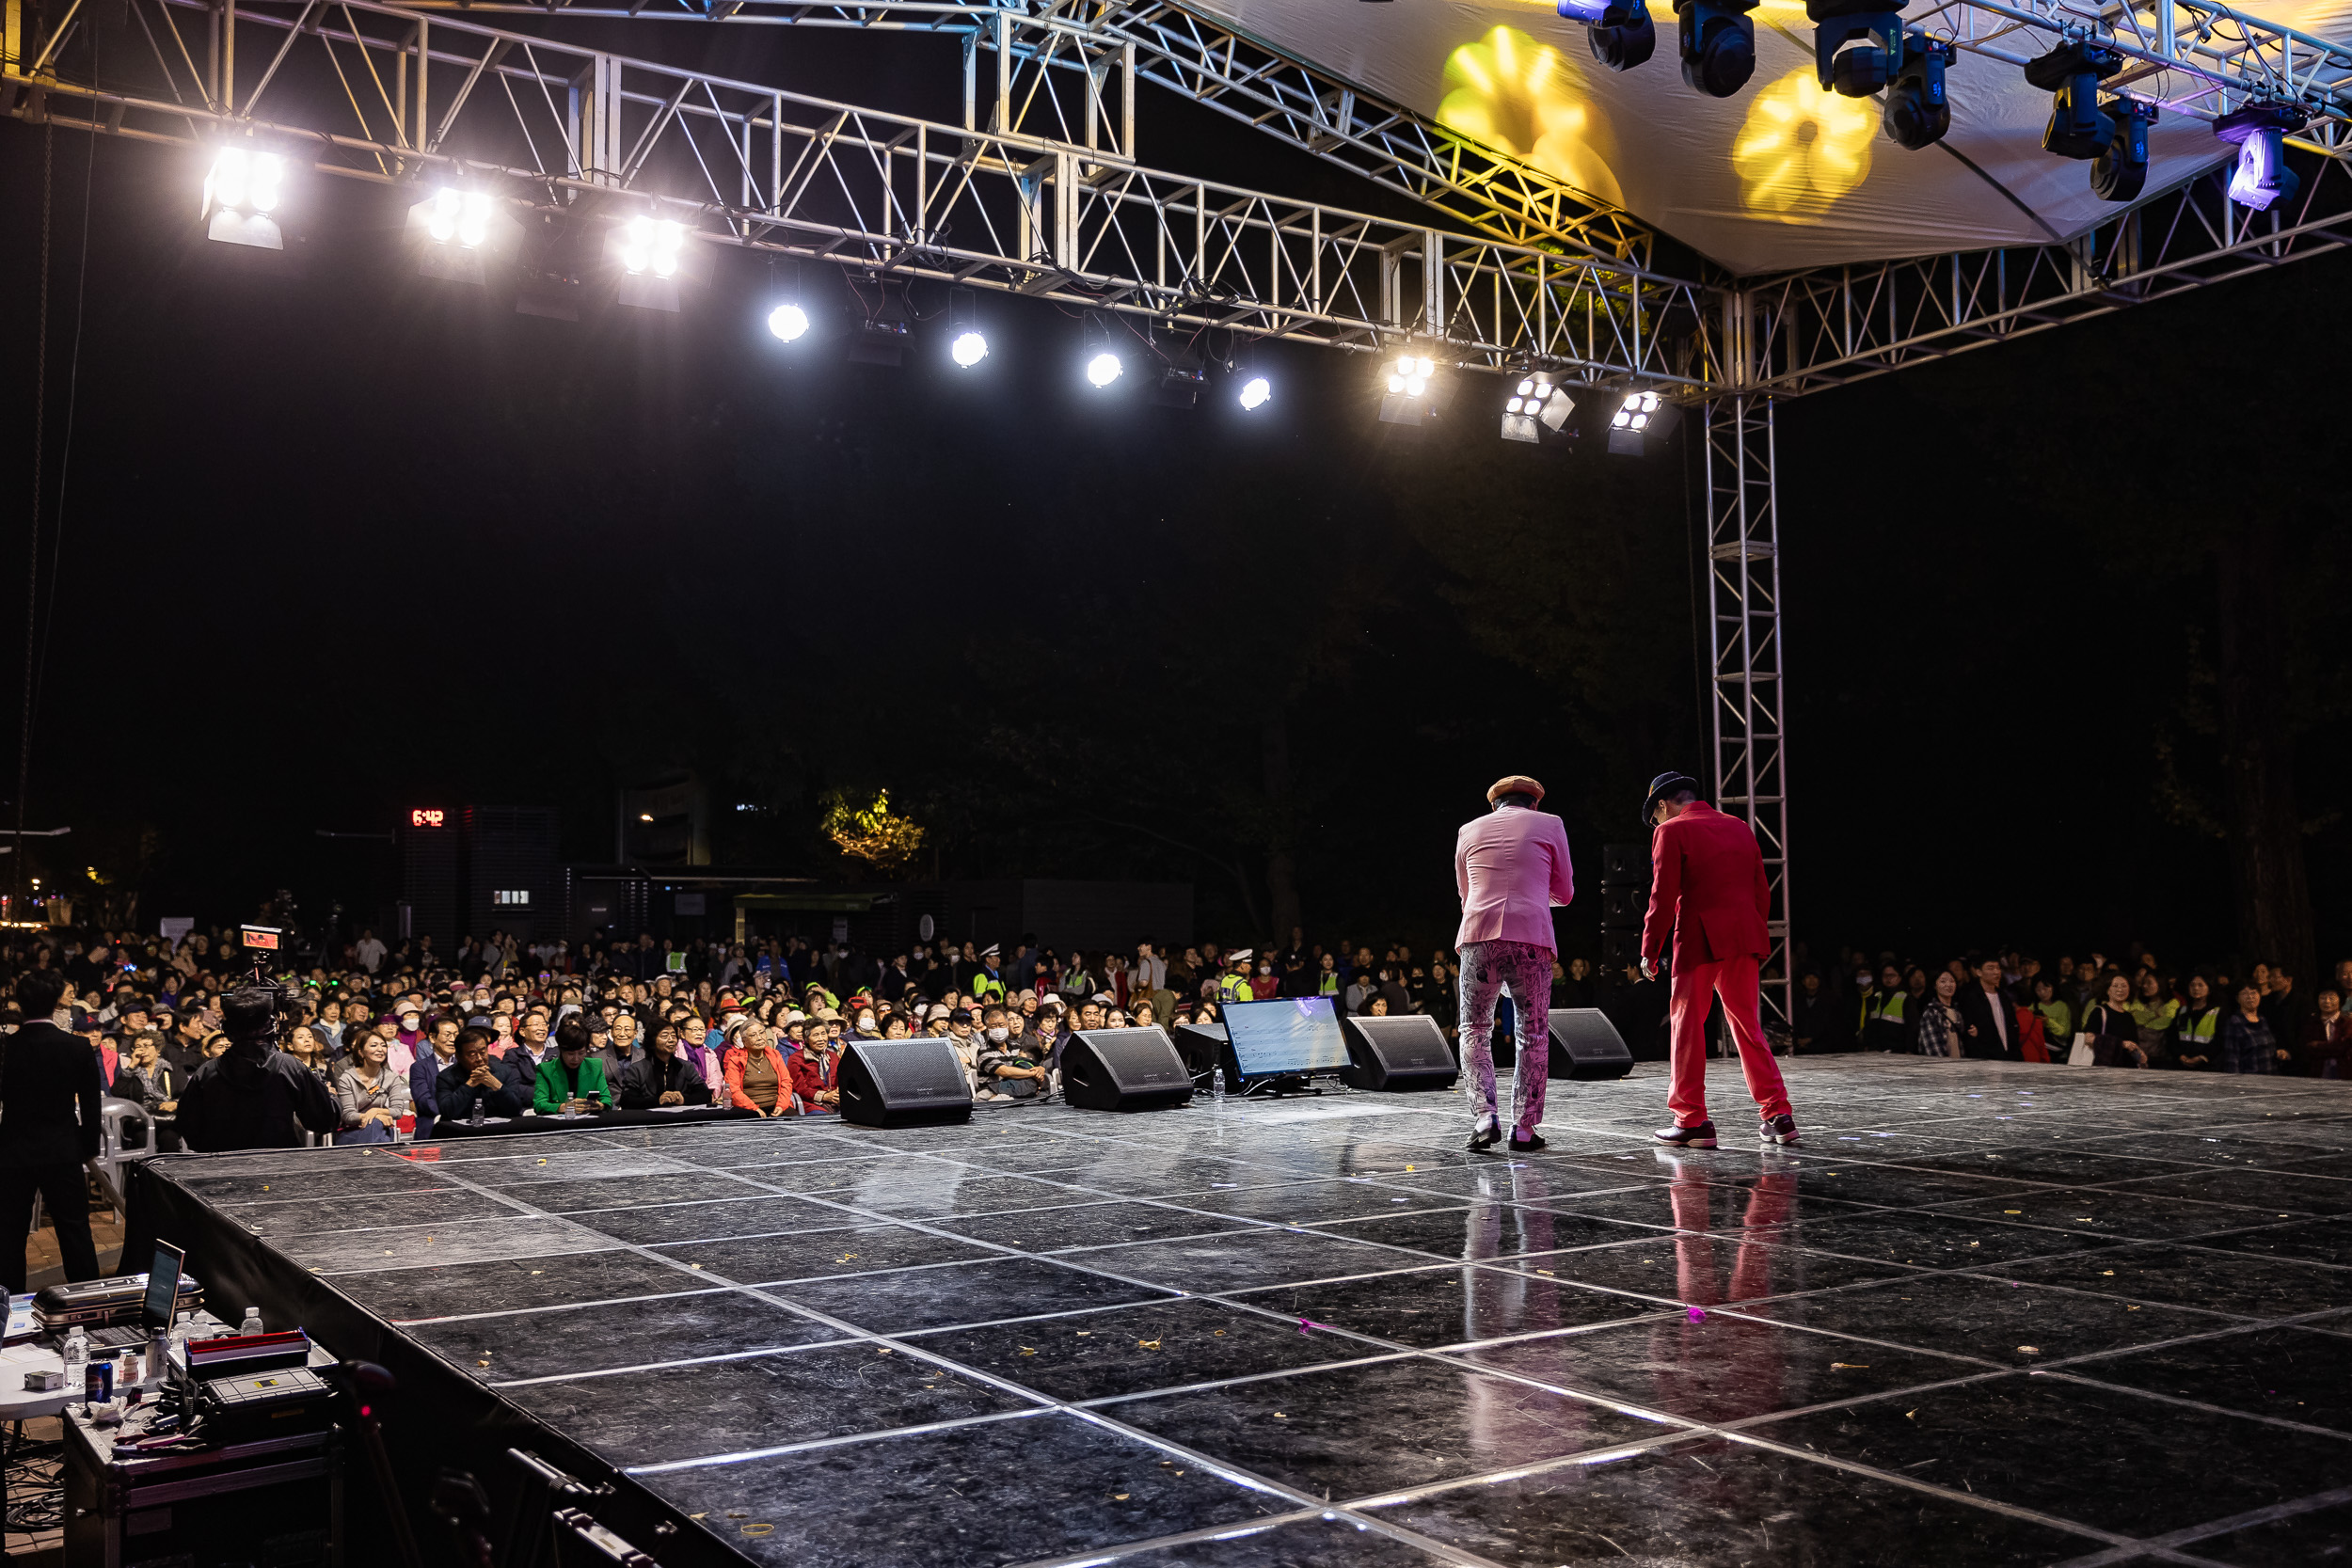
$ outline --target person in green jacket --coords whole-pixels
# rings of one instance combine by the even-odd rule
[[[2051,976],[2045,973],[2034,976],[2033,990],[2036,1000],[2032,1010],[2042,1018],[2046,1049],[2052,1060],[2062,1063],[2071,1050],[2074,1022],[2074,1011],[2069,1003],[2058,995]]]
[[[582,1110],[604,1110],[613,1102],[602,1063],[591,1053],[589,1032],[577,1014],[566,1017],[555,1031],[557,1053],[539,1067],[532,1108],[540,1115],[568,1114],[578,1101]]]

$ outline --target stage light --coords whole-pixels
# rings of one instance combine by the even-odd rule
[[[1574,407],[1573,401],[1555,385],[1548,372],[1531,370],[1515,383],[1505,403],[1499,434],[1505,439],[1533,444],[1540,443],[1544,428],[1559,435]]]
[[[1097,353],[1089,359],[1086,370],[1088,380],[1097,388],[1107,388],[1120,376],[1123,367],[1120,356],[1106,349]]]
[[[1386,422],[1418,425],[1438,413],[1451,395],[1450,390],[1440,382],[1432,357],[1408,351],[1384,367],[1383,379],[1384,393],[1378,417]]]
[[[807,314],[799,304],[788,302],[775,306],[768,316],[768,327],[778,340],[787,342],[796,341],[808,331],[810,324]]]
[[[950,346],[950,356],[959,367],[972,369],[987,356],[989,351],[987,340],[977,320],[977,297],[970,289],[957,288],[950,294],[950,330],[953,334]]]
[[[201,214],[208,239],[268,249],[283,249],[283,235],[272,214],[281,199],[286,170],[283,158],[276,153],[230,145],[217,150],[204,181]]]
[[[1244,382],[1238,396],[1240,405],[1246,410],[1255,410],[1269,401],[1271,396],[1271,388],[1268,379],[1263,375],[1252,375]]]
[[[2280,103],[2249,104],[2213,121],[2217,137],[2238,146],[2238,157],[2227,189],[2231,201],[2256,211],[2266,210],[2280,201],[2292,199],[2299,187],[2299,177],[2284,162],[2283,135],[2288,132],[2301,129],[2307,121],[2299,112]]]
[[[1726,98],[1738,92],[1750,79],[1756,63],[1754,24],[1748,13],[1758,0],[1677,0],[1682,73],[1687,85],[1712,97]]]
[[[2030,86],[2053,93],[2052,110],[2042,139],[2044,150],[2059,156],[2082,160],[2097,159],[2106,151],[2115,131],[2111,119],[2102,111],[2098,97],[2099,82],[2122,70],[2122,58],[2116,51],[2078,40],[2069,40],[2026,64],[2025,74]]]
[[[2107,147],[2091,165],[2090,182],[2093,192],[2103,199],[2117,202],[2133,200],[2142,192],[2149,166],[2148,130],[2159,118],[2156,104],[2121,96],[2108,102],[2114,129]]]
[[[1645,0],[1557,0],[1556,11],[1563,18],[1586,24],[1588,44],[1595,57],[1612,71],[1627,71],[1647,61],[1655,51],[1656,30]]]
[[[676,274],[685,239],[684,226],[675,221],[639,215],[628,220],[623,231],[619,256],[628,274],[643,275],[650,271],[656,277],[670,278]]]
[[[426,218],[427,233],[435,243],[446,245],[453,241],[464,249],[478,249],[487,241],[493,206],[489,193],[477,190],[461,191],[453,187],[442,187],[432,199]]]
[[[1902,60],[1886,90],[1881,124],[1888,138],[1906,150],[1918,150],[1942,139],[1949,130],[1951,114],[1944,73],[1957,58],[1953,45],[1915,31],[1904,36]]]
[[[1628,395],[1613,417],[1612,428],[1641,433],[1647,429],[1660,409],[1662,401],[1656,392],[1637,391]]]

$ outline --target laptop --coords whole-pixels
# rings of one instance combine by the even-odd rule
[[[125,1325],[89,1330],[88,1337],[92,1349],[125,1349],[145,1346],[157,1332],[168,1335],[173,1323],[184,1255],[183,1248],[158,1241],[148,1275],[139,1326]]]

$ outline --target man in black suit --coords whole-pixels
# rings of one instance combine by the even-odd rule
[[[2015,1012],[2003,988],[2002,960],[1997,955],[1986,957],[1973,967],[1973,977],[1960,988],[1955,1001],[1963,1022],[1963,1054],[1970,1058],[2017,1061],[2022,1059]]]
[[[15,995],[25,1022],[0,1044],[0,1233],[12,1239],[0,1246],[0,1281],[11,1294],[26,1290],[26,1243],[35,1192],[39,1191],[56,1231],[64,1270],[69,1282],[99,1278],[100,1270],[89,1228],[83,1162],[96,1157],[101,1148],[101,1077],[98,1057],[89,1045],[56,1025],[51,1017],[62,1000],[66,977],[56,970],[35,970],[19,978]]]

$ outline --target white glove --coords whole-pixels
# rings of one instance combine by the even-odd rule
[[[1641,972],[1645,980],[1655,980],[1659,974],[1655,963],[1645,957],[1641,963]]]

